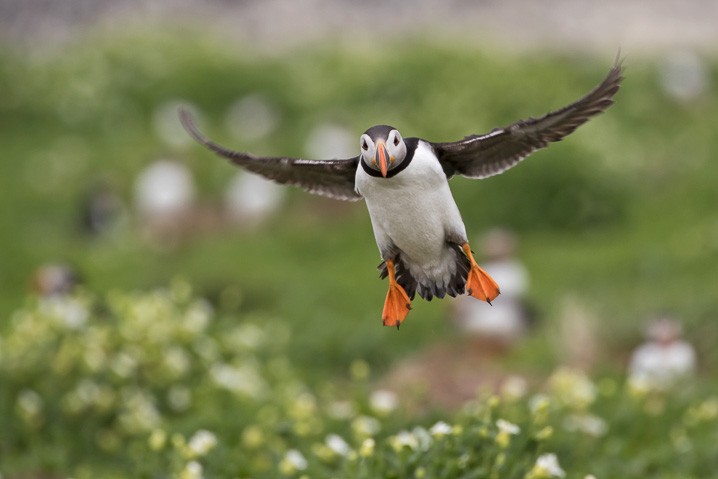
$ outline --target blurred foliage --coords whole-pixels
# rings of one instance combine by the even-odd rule
[[[689,478],[715,477],[715,443],[718,438],[718,397],[705,388],[692,386],[665,392],[631,388],[607,377],[595,383],[582,373],[564,368],[556,370],[537,394],[522,388],[507,388],[498,396],[482,395],[441,420],[437,411],[412,418],[403,407],[410,397],[398,397],[386,391],[372,391],[373,370],[362,360],[334,380],[318,379],[294,366],[285,352],[293,330],[270,317],[248,316],[241,318],[217,314],[205,300],[195,298],[187,283],[175,281],[170,288],[142,293],[111,292],[99,299],[86,293],[35,301],[13,314],[11,324],[0,343],[0,471],[6,477],[122,477],[256,477],[452,478],[456,477],[536,479],[567,476]]]

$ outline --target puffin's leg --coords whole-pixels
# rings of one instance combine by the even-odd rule
[[[400,325],[405,319],[411,308],[411,300],[402,286],[396,281],[395,272],[395,265],[393,260],[385,260],[389,281],[389,286],[382,314],[382,318],[384,326],[396,326],[398,330]]]
[[[500,293],[498,285],[476,262],[471,251],[469,244],[466,242],[461,245],[462,250],[469,260],[471,265],[467,278],[465,287],[466,293],[480,300],[486,301],[490,304]]]

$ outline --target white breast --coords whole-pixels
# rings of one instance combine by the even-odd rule
[[[413,276],[421,283],[429,281],[441,284],[446,281],[455,269],[456,260],[453,252],[446,245],[447,236],[466,239],[465,228],[449,187],[447,179],[430,146],[420,141],[411,163],[402,172],[391,178],[380,178],[369,176],[360,165],[356,175],[356,187],[365,199],[371,219],[377,244],[383,257],[393,245],[400,249],[404,260]]]

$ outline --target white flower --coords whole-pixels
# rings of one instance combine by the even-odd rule
[[[419,449],[424,451],[429,449],[432,443],[432,439],[429,433],[425,428],[421,427],[415,427],[412,431],[412,435],[416,438]]]
[[[510,436],[519,434],[520,430],[519,426],[502,419],[498,419],[496,423],[499,430],[497,434],[495,439],[497,443],[500,447],[505,448],[509,446],[510,442]]]
[[[499,419],[495,422],[500,432],[509,434],[516,435],[520,433],[520,427],[503,419]]]
[[[297,471],[304,470],[307,468],[308,464],[307,460],[302,454],[302,453],[295,449],[290,449],[285,455],[279,466],[281,472],[286,475],[290,475]]]
[[[407,447],[415,451],[419,446],[417,438],[411,433],[407,431],[401,431],[394,436],[389,439],[390,443],[396,452],[400,451],[402,448]]]
[[[503,382],[501,386],[501,392],[502,396],[509,400],[517,400],[525,396],[528,390],[528,385],[526,380],[520,376],[510,375]]]
[[[595,399],[597,394],[595,385],[591,381],[586,374],[581,371],[565,368],[561,368],[554,372],[549,380],[549,385],[555,397],[564,404],[575,409],[584,409],[590,405]]]
[[[358,417],[351,423],[352,429],[355,435],[359,437],[366,437],[373,436],[379,432],[381,428],[381,424],[380,421],[373,417],[363,415]]]
[[[210,377],[217,385],[229,390],[239,395],[243,395],[258,399],[264,392],[266,386],[256,365],[252,363],[245,364],[241,366],[235,366],[224,363],[220,363],[212,366],[210,370]]]
[[[452,427],[447,424],[447,422],[439,421],[431,427],[429,431],[431,435],[437,437],[441,437],[450,434],[452,431]]]
[[[180,473],[180,479],[203,479],[203,467],[199,462],[195,461],[189,461],[186,465],[184,469]]]
[[[326,437],[325,441],[328,448],[332,450],[336,454],[342,456],[347,456],[351,450],[351,449],[347,442],[340,436],[336,434],[331,434]]]
[[[604,435],[607,432],[608,426],[605,420],[597,416],[586,414],[580,415],[571,415],[565,418],[563,425],[565,429],[571,432],[575,432],[579,431],[595,437],[599,437]]]
[[[387,414],[395,410],[398,406],[398,399],[395,393],[387,390],[376,390],[371,395],[369,400],[371,408],[378,413]]]
[[[199,430],[193,435],[189,441],[188,446],[189,449],[195,457],[207,455],[206,454],[216,446],[218,442],[215,434],[206,430]]]
[[[546,478],[556,477],[561,478],[565,477],[565,471],[560,466],[556,455],[552,453],[544,454],[538,457],[536,462],[529,474],[530,477],[539,478]]]

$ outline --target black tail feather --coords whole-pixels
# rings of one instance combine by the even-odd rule
[[[451,278],[448,284],[433,284],[429,285],[419,284],[415,278],[411,275],[408,268],[403,261],[400,254],[394,259],[396,270],[396,276],[398,284],[402,286],[409,297],[413,300],[417,292],[424,300],[431,301],[434,297],[443,298],[447,295],[454,297],[465,293],[465,285],[470,267],[470,263],[468,259],[461,249],[459,245],[450,242],[449,245],[455,254],[456,260],[456,272]],[[378,267],[381,279],[387,278],[388,274],[386,263],[383,261]]]

